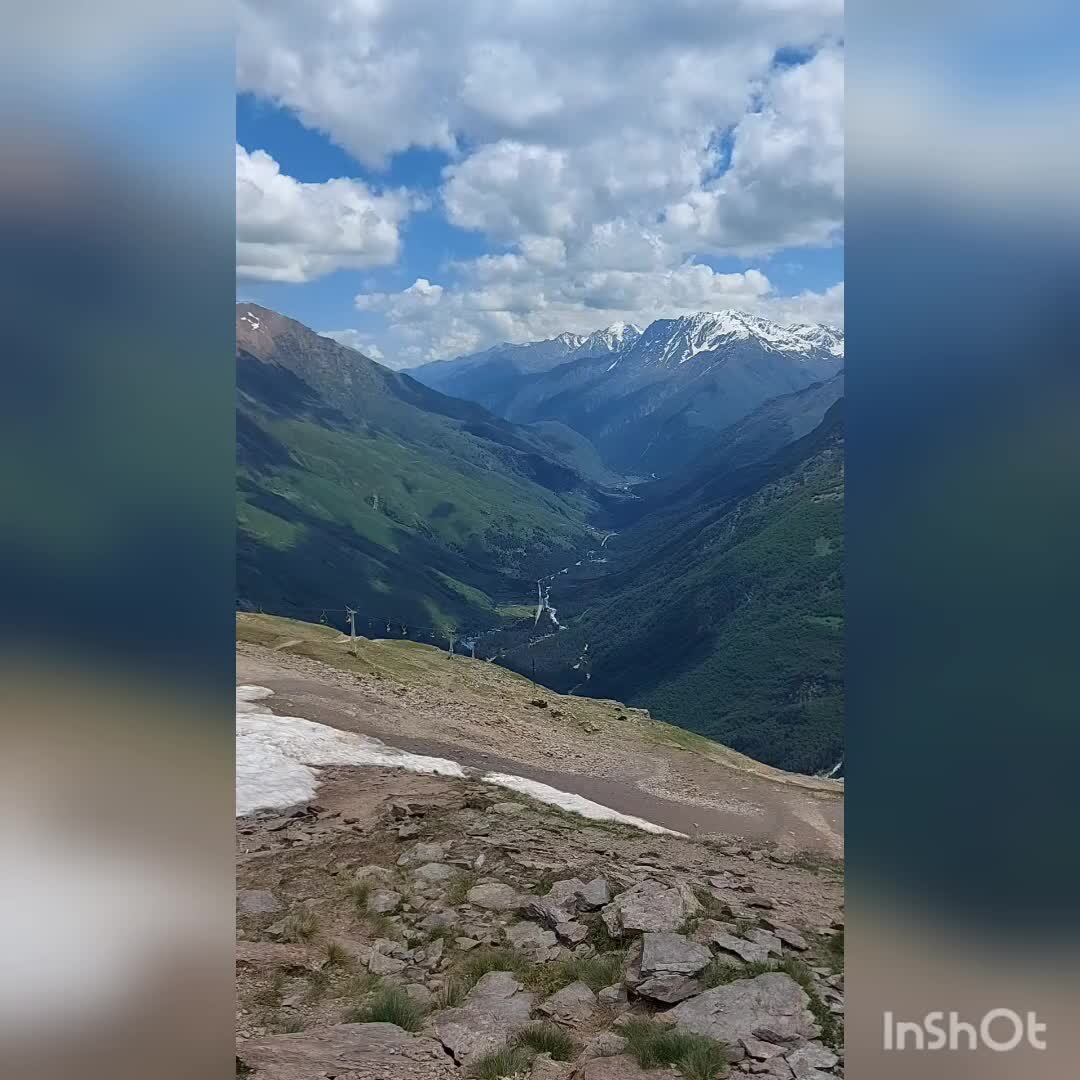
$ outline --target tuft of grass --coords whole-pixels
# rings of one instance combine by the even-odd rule
[[[486,974],[493,971],[508,971],[524,981],[531,975],[534,966],[518,953],[512,949],[500,947],[480,947],[464,955],[459,965],[458,974],[469,990]]]
[[[279,969],[274,972],[269,983],[255,992],[252,997],[252,1001],[256,1004],[274,1009],[281,1005],[286,983],[286,976],[283,970]]]
[[[687,1080],[714,1080],[726,1074],[728,1061],[726,1044],[701,1035],[679,1032],[667,1027],[652,1018],[635,1018],[622,1027],[622,1034],[627,1038],[628,1048],[644,1070],[666,1066],[676,1066]]]
[[[422,1024],[425,1013],[403,990],[397,987],[386,987],[376,993],[368,1004],[350,1009],[346,1015],[346,1022],[357,1023],[391,1023],[407,1031],[416,1032]]]
[[[382,978],[367,971],[362,971],[350,978],[345,987],[344,996],[359,1002],[382,987]]]
[[[348,969],[352,966],[353,958],[350,952],[341,944],[335,941],[330,941],[325,946],[326,959],[323,966],[334,968]]]
[[[524,1046],[509,1046],[488,1054],[476,1061],[472,1070],[472,1076],[479,1080],[505,1080],[521,1075],[529,1068],[533,1054]]]
[[[460,978],[451,976],[446,981],[437,996],[435,1006],[437,1010],[457,1007],[462,1004],[466,996],[468,988]]]
[[[704,910],[705,917],[718,918],[722,916],[724,911],[724,902],[719,899],[707,888],[698,885],[692,889],[694,895]]]
[[[571,957],[551,963],[535,965],[526,977],[525,981],[528,989],[549,994],[575,982],[582,982],[595,992],[614,983],[623,981],[625,974],[625,957],[622,951],[598,954],[587,958]]]
[[[588,933],[585,941],[599,953],[603,953],[621,950],[625,945],[620,938],[612,936],[603,920],[600,916],[594,916],[590,919],[585,920],[588,926]]]
[[[348,894],[354,903],[358,913],[363,916],[367,914],[367,906],[371,892],[371,883],[368,881],[358,881],[351,884],[348,889]]]
[[[316,1003],[322,1000],[329,991],[331,982],[329,971],[320,969],[309,973],[308,978],[308,988],[305,999],[310,1003]]]
[[[835,936],[827,939],[825,948],[828,961],[833,968],[834,972],[843,971],[845,959],[844,929],[840,929]]]
[[[301,909],[287,917],[283,922],[281,936],[283,941],[290,942],[309,942],[315,937],[319,929],[319,922],[314,913],[306,909]]]
[[[535,1053],[548,1053],[555,1061],[571,1061],[577,1052],[577,1046],[573,1038],[563,1029],[553,1023],[533,1023],[522,1029],[514,1036],[513,1045],[527,1048]]]
[[[447,889],[447,902],[454,907],[464,903],[468,892],[477,883],[479,876],[476,872],[464,871],[455,876],[450,882]]]
[[[735,926],[735,931],[737,936],[744,937],[748,931],[754,928],[756,924],[754,920],[744,918],[736,919]]]

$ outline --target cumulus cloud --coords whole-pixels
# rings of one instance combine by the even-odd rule
[[[277,162],[263,150],[250,151],[236,145],[237,273],[243,279],[298,283],[310,281],[340,268],[360,268],[394,263],[398,256],[401,242],[399,227],[413,206],[407,192],[397,191],[377,194],[358,180],[332,179],[322,183],[303,183],[282,173]]]
[[[838,238],[843,194],[842,0],[680,0],[582,4],[577,0],[459,0],[341,0],[331,12],[277,0],[240,0],[239,87],[284,106],[371,168],[383,168],[396,153],[415,147],[443,150],[448,156],[437,194],[438,207],[452,225],[484,235],[502,252],[445,267],[399,292],[365,292],[356,306],[384,317],[390,332],[380,340],[386,353],[409,363],[477,349],[501,340],[521,341],[705,309],[739,307],[765,314],[823,311],[834,324],[842,319],[842,288],[783,299],[758,269],[719,275],[700,261],[709,255],[756,259],[790,246],[830,244]]]

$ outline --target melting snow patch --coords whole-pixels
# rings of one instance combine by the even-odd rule
[[[466,774],[458,762],[400,751],[373,738],[340,730],[301,718],[276,715],[252,702],[272,695],[266,688],[243,686],[237,688],[236,742],[236,814],[243,815],[258,809],[282,808],[310,800],[315,794],[318,774],[309,766],[348,765],[399,768],[412,772],[462,777]]]
[[[672,835],[685,838],[686,834],[675,831],[640,818],[624,814],[575,794],[561,791],[543,783],[515,775],[498,773],[487,773],[480,778],[483,782],[511,789],[540,801],[593,820],[621,823],[655,834]]]

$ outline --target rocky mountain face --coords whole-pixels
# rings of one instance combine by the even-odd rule
[[[325,769],[317,803],[238,818],[237,1069],[254,1080],[307,1080],[322,1075],[364,1080],[444,1080],[460,1076],[538,1080],[649,1080],[676,1066],[682,1076],[702,1080],[746,1074],[790,1080],[824,1080],[843,1075],[843,904],[839,869],[823,861],[777,854],[718,836],[656,838],[626,826],[592,822],[472,782],[384,769]]]
[[[559,566],[589,542],[593,487],[578,472],[579,449],[493,416],[479,405],[445,396],[279,314],[254,304],[237,305],[238,597],[241,608],[289,611],[315,618],[324,606],[362,605],[368,614],[422,625],[495,625],[500,597],[524,595],[542,565]]]
[[[552,342],[493,349],[482,362],[472,356],[419,368],[417,378],[450,394],[481,402],[501,416],[520,422],[559,420],[592,441],[609,467],[635,476],[666,475],[685,467],[708,448],[718,434],[769,401],[831,380],[844,369],[844,339],[842,331],[819,325],[781,326],[744,312],[726,311],[655,321],[640,333],[609,341],[612,347],[595,354],[579,346],[557,362],[531,367],[509,360],[513,350],[550,349]]]

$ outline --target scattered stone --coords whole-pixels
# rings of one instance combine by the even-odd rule
[[[588,1040],[585,1044],[583,1054],[587,1057],[608,1057],[622,1054],[627,1048],[627,1039],[613,1032],[601,1032]]]
[[[621,983],[616,983],[601,989],[598,993],[598,1000],[600,1004],[612,1006],[626,1003],[628,999],[627,991],[625,985]]]
[[[510,886],[502,883],[493,883],[476,885],[467,892],[466,899],[468,903],[486,910],[499,911],[512,911],[521,906],[521,897],[517,890]]]
[[[742,1036],[739,1041],[749,1057],[762,1061],[767,1061],[784,1054],[789,1051],[789,1047],[766,1042],[751,1036]]]
[[[237,904],[242,913],[252,915],[272,914],[282,909],[282,905],[270,890],[239,890],[237,894]]]
[[[573,945],[583,942],[588,935],[588,927],[581,923],[571,920],[556,922],[555,932],[560,939],[568,944]]]
[[[571,1075],[572,1066],[567,1063],[554,1061],[547,1053],[536,1056],[533,1060],[529,1074],[529,1080],[564,1080]]]
[[[636,932],[674,932],[682,927],[688,917],[701,911],[701,906],[687,885],[667,886],[650,879],[636,885],[619,895],[602,909],[602,919],[613,937]]]
[[[570,984],[557,992],[540,1004],[539,1010],[557,1022],[572,1025],[589,1019],[597,1005],[597,996],[583,981]]]
[[[808,949],[808,944],[803,936],[792,927],[766,916],[761,918],[762,925],[769,929],[786,945],[799,951],[804,951]]]
[[[701,993],[703,986],[699,980],[688,976],[673,974],[662,974],[647,979],[637,984],[634,988],[637,995],[666,1004],[674,1004]]]
[[[480,979],[460,1007],[440,1011],[432,1016],[431,1025],[438,1039],[459,1065],[469,1065],[476,1059],[505,1046],[512,1035],[527,1023],[536,998],[535,994],[524,992],[520,983],[509,972],[489,972]]]
[[[262,968],[278,968],[305,970],[314,970],[320,966],[324,957],[321,951],[311,946],[255,941],[238,941],[236,945],[236,964]]]
[[[369,895],[367,902],[367,909],[370,913],[381,914],[388,914],[397,910],[401,903],[402,897],[400,893],[389,889],[377,889]]]
[[[832,1069],[839,1061],[838,1056],[830,1050],[819,1044],[812,1043],[795,1050],[787,1055],[786,1059],[797,1080],[815,1080],[819,1069]]]
[[[489,808],[490,812],[504,816],[511,817],[517,817],[526,813],[527,809],[523,804],[503,801],[495,803]]]
[[[390,886],[394,883],[394,876],[391,871],[383,867],[375,865],[368,865],[359,868],[353,872],[353,878],[357,883],[376,882],[381,885]]]
[[[605,1057],[596,1057],[587,1060],[578,1073],[579,1080],[657,1080],[657,1073],[653,1071],[644,1071],[633,1057],[626,1055]]]
[[[770,910],[775,908],[775,903],[770,899],[766,897],[758,895],[750,895],[745,898],[745,902],[748,907]]]
[[[456,911],[450,910],[451,911],[434,912],[425,917],[419,925],[425,930],[430,931],[452,927],[457,925],[460,921],[460,917]]]
[[[769,931],[755,927],[746,932],[745,937],[749,940],[766,948],[768,952],[777,956],[782,956],[783,952],[780,938]]]
[[[544,962],[558,959],[559,948],[556,934],[552,931],[543,929],[532,922],[522,921],[509,927],[506,932],[507,939],[512,947],[519,950],[535,961]]]
[[[456,937],[455,944],[460,951],[466,952],[478,946],[481,943],[476,939],[465,937]]]
[[[401,854],[396,862],[400,866],[408,866],[426,863],[437,863],[442,861],[446,855],[449,844],[430,842],[419,842],[408,851]]]
[[[808,1007],[809,998],[799,985],[785,973],[773,972],[746,980],[739,980],[709,990],[678,1005],[666,1015],[681,1030],[705,1035],[736,1045],[744,1035],[779,1043],[815,1038],[820,1032]]]
[[[588,911],[596,910],[608,904],[612,898],[608,882],[603,877],[597,877],[582,886],[578,893],[579,904],[582,909]]]
[[[711,960],[711,953],[705,946],[689,941],[684,935],[670,932],[648,932],[643,935],[643,942],[640,966],[641,975],[646,978],[661,975],[694,975],[704,969]]]
[[[254,1070],[260,1080],[309,1080],[317,1076],[342,1076],[371,1077],[408,1076],[432,1080],[452,1077],[455,1071],[439,1042],[429,1037],[411,1034],[392,1024],[382,1023],[342,1024],[298,1034],[273,1035],[247,1040],[238,1045],[237,1056],[249,1070]]]
[[[378,951],[373,951],[368,961],[368,969],[372,974],[382,976],[399,974],[406,966],[404,961],[384,954]]]
[[[397,835],[399,839],[403,840],[412,839],[421,833],[421,827],[419,823],[414,821],[407,821],[398,826]]]
[[[761,963],[766,961],[770,952],[766,946],[734,936],[721,930],[715,930],[709,935],[709,940],[723,951],[734,954],[747,963]]]
[[[444,863],[432,862],[419,866],[413,873],[414,877],[424,882],[435,884],[446,882],[454,877],[458,872],[455,868]]]

